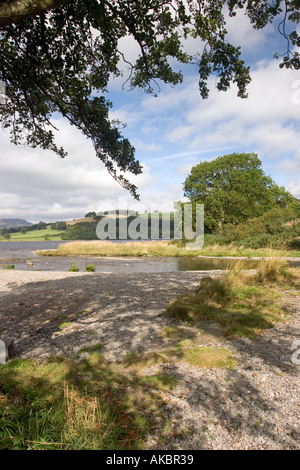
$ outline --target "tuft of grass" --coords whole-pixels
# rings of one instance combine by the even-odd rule
[[[191,329],[183,328],[179,328],[178,326],[172,327],[165,326],[160,332],[160,335],[164,338],[171,341],[176,343],[185,339],[195,339],[196,333],[197,335],[196,331],[192,331]]]
[[[90,264],[86,266],[85,271],[90,272],[95,272],[96,270],[96,266],[92,264]]]
[[[255,280],[260,283],[281,281],[290,280],[294,278],[293,274],[289,267],[287,260],[283,258],[282,254],[278,253],[276,254],[260,260],[256,271]]]
[[[178,320],[195,324],[203,320],[215,322],[222,326],[224,335],[230,337],[254,337],[262,331],[273,327],[276,322],[285,321],[287,317],[281,308],[278,301],[278,292],[276,292],[274,281],[289,282],[294,276],[291,270],[282,258],[275,258],[260,261],[257,271],[249,274],[243,268],[243,262],[218,278],[207,277],[203,278],[196,294],[188,294],[182,295],[172,301],[166,308],[166,314],[170,314]]]
[[[146,352],[141,354],[133,353],[127,355],[122,361],[122,365],[127,369],[132,369],[139,373],[141,373],[150,366],[157,364],[162,364],[168,362],[169,358],[166,351],[155,351],[153,352]]]
[[[111,419],[108,412],[101,403],[99,397],[89,395],[87,392],[83,393],[73,388],[66,386],[64,390],[65,416],[65,425],[62,434],[62,441],[67,442],[67,447],[80,449],[85,447],[88,443],[89,450],[95,450],[99,449],[99,445],[105,447],[105,441],[114,435],[114,420]]]
[[[70,272],[79,272],[79,268],[77,266],[75,262],[71,262],[68,270]]]

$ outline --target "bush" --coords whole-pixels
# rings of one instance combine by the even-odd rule
[[[274,237],[273,237],[266,233],[261,233],[261,234],[251,237],[244,239],[243,244],[244,247],[247,248],[257,249],[261,248],[266,247],[273,244],[272,242],[274,241]]]
[[[239,225],[227,224],[224,228],[222,232],[213,234],[205,234],[205,246],[215,245],[213,244],[224,245],[233,243],[238,246],[242,245],[246,248],[258,249],[264,247],[280,245],[284,243],[290,249],[294,248],[297,249],[299,245],[297,239],[300,235],[300,225],[297,211],[292,208],[281,209],[277,208],[271,210],[263,215],[249,220]],[[289,221],[291,224],[286,225]]]

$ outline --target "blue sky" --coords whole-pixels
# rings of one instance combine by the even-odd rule
[[[197,68],[193,66],[184,66],[184,83],[173,88],[162,84],[158,97],[149,96],[140,90],[128,91],[122,89],[126,75],[110,81],[108,98],[115,104],[110,115],[128,125],[122,132],[136,148],[136,157],[144,166],[143,175],[130,178],[138,187],[142,202],[137,203],[109,176],[95,155],[91,144],[75,129],[62,119],[55,120],[60,130],[56,141],[70,153],[63,161],[51,152],[17,146],[10,143],[8,132],[0,131],[0,218],[19,217],[35,222],[41,220],[50,221],[71,219],[84,216],[90,210],[97,211],[115,208],[120,205],[141,211],[145,209],[171,210],[174,201],[183,200],[182,185],[192,166],[199,162],[234,152],[256,152],[261,160],[264,171],[279,184],[284,186],[296,196],[300,198],[300,74],[296,71],[279,69],[277,60],[273,59],[273,53],[283,53],[287,44],[276,33],[276,25],[269,25],[264,31],[253,31],[246,17],[240,14],[238,19],[230,20],[228,27],[232,43],[242,45],[243,57],[251,67],[252,82],[248,88],[249,96],[245,101],[236,96],[237,91],[234,86],[226,93],[216,91],[214,77],[209,80],[211,93],[208,100],[202,100],[199,93]],[[119,47],[133,61],[137,53],[137,47],[130,38],[124,38]],[[200,45],[193,40],[188,40],[184,46],[191,52],[195,52]]]

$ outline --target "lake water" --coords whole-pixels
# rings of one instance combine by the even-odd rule
[[[0,242],[0,268],[5,269],[5,265],[12,264],[19,270],[50,271],[68,271],[71,262],[75,263],[82,272],[88,264],[92,264],[96,266],[96,272],[162,272],[224,270],[237,261],[217,258],[192,258],[182,257],[174,258],[168,257],[114,258],[97,257],[93,256],[89,257],[40,257],[34,254],[34,251],[57,248],[60,244],[68,242],[56,241],[35,241],[30,242]],[[248,261],[247,265],[249,269],[256,267],[256,261]],[[300,267],[300,261],[290,263],[294,266]]]

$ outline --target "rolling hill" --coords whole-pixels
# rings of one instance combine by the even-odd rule
[[[7,218],[4,218],[0,219],[0,229],[6,228],[17,227],[25,226],[29,226],[33,225],[32,223],[25,220],[26,219],[11,218],[5,219]]]

